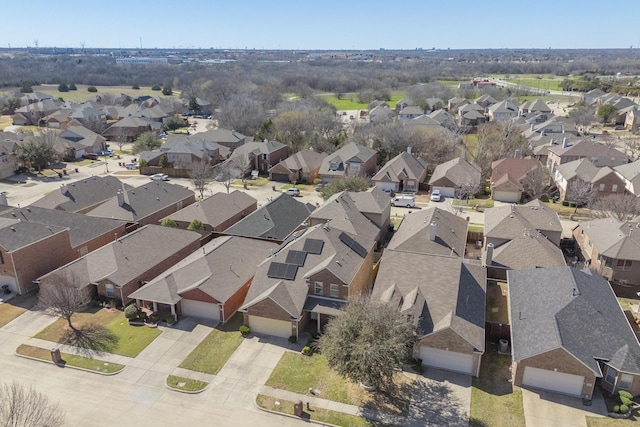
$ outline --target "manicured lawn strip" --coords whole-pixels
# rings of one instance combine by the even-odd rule
[[[249,187],[261,187],[269,183],[269,179],[263,177],[259,177],[255,180],[251,179],[246,179],[244,182],[246,182]],[[243,180],[239,179],[237,179],[233,181],[231,186],[234,187],[243,188],[244,185]]]
[[[342,426],[364,427],[376,425],[381,425],[383,424],[375,423],[364,418],[352,415],[316,407],[312,407],[312,412],[306,411],[306,406],[304,413],[308,414],[308,418],[302,418]],[[285,414],[293,415],[294,402],[277,399],[270,396],[258,395],[256,399],[258,406],[266,409]],[[281,404],[278,406],[274,405],[276,400]]]
[[[635,418],[629,419],[616,419],[608,417],[599,417],[585,416],[587,427],[625,427],[635,425]]]
[[[568,219],[572,214],[576,220],[583,219],[591,219],[591,214],[589,210],[584,208],[578,208],[576,212],[575,207],[563,206],[562,203],[554,203],[552,201],[544,203],[546,206],[552,209],[557,212],[561,219]]]
[[[494,200],[489,198],[479,198],[471,197],[467,200],[463,200],[455,199],[452,202],[454,206],[462,206],[463,208],[467,208],[471,209],[477,205],[480,209],[485,209],[494,207]]]
[[[208,382],[177,376],[169,375],[167,378],[166,382],[169,387],[181,390],[194,392],[203,390],[208,384]],[[179,385],[179,383],[184,383],[184,385]]]
[[[623,311],[632,310],[632,304],[637,306],[640,301],[636,299],[632,299],[620,297],[617,298],[617,299]]]
[[[129,357],[135,357],[155,339],[162,332],[158,329],[145,326],[131,326],[125,318],[123,312],[119,311],[115,312],[110,312],[105,309],[101,309],[96,312],[85,312],[73,314],[72,322],[79,327],[83,325],[92,323],[104,326],[118,337],[118,342],[107,350],[108,352]],[[35,337],[46,340],[61,343],[65,332],[66,320],[59,319],[38,333]]]
[[[185,359],[179,367],[191,370],[215,375],[220,371],[227,361],[238,347],[243,339],[236,327],[236,330],[226,332],[216,329],[212,330],[209,334]]]
[[[25,308],[14,305],[9,302],[6,303],[0,304],[0,327],[2,327],[10,322],[28,310]]]
[[[490,346],[482,358],[480,376],[472,379],[470,419],[469,426],[474,427],[486,426],[499,427],[525,426],[521,389],[513,389],[510,379],[509,367],[512,360],[506,355],[498,355],[495,346]]]
[[[125,366],[120,364],[104,362],[104,361],[97,359],[93,359],[61,352],[62,361],[63,359],[65,365],[77,367],[101,373],[113,373],[121,371]],[[50,350],[23,344],[16,349],[16,352],[21,355],[27,356],[47,361],[51,361],[51,354]]]

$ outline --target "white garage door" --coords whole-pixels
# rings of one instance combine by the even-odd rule
[[[510,203],[518,203],[519,201],[519,195],[517,192],[513,192],[495,191],[493,194],[493,199],[497,201],[500,201]]]
[[[388,182],[376,182],[375,186],[383,190],[391,191],[395,192],[396,190],[396,183]]]
[[[420,349],[420,357],[422,360],[422,364],[425,365],[447,370],[464,373],[473,374],[473,355],[442,350],[423,346]]]
[[[526,366],[524,372],[523,381],[523,385],[575,396],[580,396],[585,378],[581,376],[563,373]]]
[[[451,187],[443,187],[433,186],[432,191],[436,189],[439,190],[442,196],[451,198],[456,196],[455,195],[455,189]]]
[[[291,336],[292,329],[291,328],[291,322],[287,321],[276,320],[268,318],[253,316],[249,315],[249,325],[252,332],[287,338]]]
[[[210,319],[219,320],[219,308],[218,304],[204,302],[192,300],[184,299],[181,301],[182,315],[187,316]]]

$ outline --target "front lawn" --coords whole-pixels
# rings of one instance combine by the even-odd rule
[[[208,335],[185,359],[180,365],[181,368],[216,375],[222,368],[241,343],[243,339],[238,329],[242,322],[242,317],[241,313],[237,313],[224,325],[219,325],[219,327],[211,331]]]
[[[577,220],[580,219],[591,219],[591,214],[589,210],[585,208],[578,208],[567,206],[563,206],[562,203],[554,203],[551,201],[545,203],[546,206],[552,209],[557,212],[561,219],[566,219],[572,216]]]
[[[635,424],[636,419],[632,417],[631,419],[616,419],[608,417],[599,417],[585,416],[587,427],[629,427]]]
[[[0,327],[2,327],[10,322],[22,314],[35,305],[35,298],[31,295],[22,295],[11,298],[8,302],[0,303]]]
[[[108,363],[101,360],[84,357],[61,352],[62,364],[64,366],[73,366],[100,373],[115,373],[121,371],[126,366],[115,363]],[[52,361],[50,350],[23,344],[16,349],[16,353],[21,355],[39,359],[46,361]]]
[[[470,419],[469,423],[470,427],[500,427],[525,426],[521,389],[514,389],[509,379],[511,378],[509,368],[511,364],[511,358],[506,355],[499,355],[495,346],[490,345],[482,358],[480,376],[472,379]]]
[[[77,329],[104,327],[110,335],[103,340],[98,338],[96,342],[88,342],[88,347],[115,354],[131,357],[135,357],[155,339],[162,332],[158,329],[145,326],[130,326],[122,311],[112,312],[106,309],[98,309],[100,310],[77,313],[72,317],[72,322]],[[68,323],[63,319],[59,319],[41,331],[34,337],[64,344],[79,345],[75,342],[68,342],[69,332],[66,327]]]
[[[302,394],[307,394],[310,387],[314,390],[317,397],[343,403],[370,408],[387,413],[400,415],[405,412],[412,396],[416,390],[413,382],[403,374],[397,374],[392,384],[388,384],[385,389],[372,393],[364,391],[359,385],[344,379],[328,366],[326,358],[320,354],[314,354],[310,356],[287,352],[282,357],[266,384],[271,387],[290,391]]]

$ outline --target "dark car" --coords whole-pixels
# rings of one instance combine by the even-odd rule
[[[99,157],[98,154],[94,153],[85,153],[83,156],[83,158],[93,160],[98,160]]]

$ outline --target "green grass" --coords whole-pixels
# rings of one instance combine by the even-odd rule
[[[561,86],[563,80],[562,78],[550,79],[523,78],[522,78],[512,78],[505,80],[508,82],[514,83],[519,85],[526,86],[539,90],[544,90],[561,91],[563,90]]]
[[[61,357],[63,361],[63,366],[72,366],[82,368],[91,371],[102,373],[115,373],[121,371],[126,366],[115,363],[108,363],[98,359],[94,359],[65,353],[61,353]],[[39,359],[46,361],[51,361],[51,351],[46,349],[23,344],[16,349],[16,353],[22,355]]]
[[[279,189],[281,190],[285,190],[293,187],[297,188],[301,191],[304,191],[311,192],[315,191],[315,185],[309,184],[295,184],[297,185],[289,184],[285,184]]]
[[[470,419],[469,427],[501,427],[524,426],[525,423],[521,389],[513,389],[512,384],[507,380],[511,378],[509,369],[511,362],[510,356],[504,355],[498,355],[495,346],[491,346],[482,357],[480,376],[472,379]]]
[[[84,325],[93,324],[104,326],[113,334],[117,337],[117,342],[109,346],[106,351],[110,353],[131,357],[135,357],[155,339],[162,332],[158,329],[145,326],[131,326],[125,318],[123,312],[119,311],[112,313],[105,309],[101,309],[95,312],[88,312],[76,313],[72,318],[72,322],[80,328]],[[59,319],[38,333],[34,337],[55,342],[62,343],[64,338],[66,322],[64,319]]]
[[[631,311],[632,309],[632,304],[637,306],[640,301],[636,299],[633,299],[618,297],[618,301],[621,307],[624,311],[628,310]]]
[[[231,185],[232,188],[244,188],[244,183],[246,183],[249,190],[253,187],[262,187],[270,182],[268,178],[263,177],[259,177],[255,180],[251,179],[244,179],[246,180],[238,179],[234,180]]]
[[[561,219],[569,219],[572,214],[576,220],[583,219],[590,219],[591,215],[588,209],[580,208],[576,211],[575,207],[563,206],[562,203],[554,203],[551,201],[544,204],[558,213]]]
[[[470,223],[468,229],[469,232],[483,232],[484,230],[484,226],[485,225],[481,224]]]
[[[33,86],[34,93],[35,91],[47,94],[51,96],[55,99],[61,97],[66,101],[81,103],[88,100],[96,95],[105,94],[116,96],[123,93],[133,98],[141,96],[160,96],[164,98],[179,98],[180,93],[174,90],[172,96],[166,96],[162,95],[161,91],[152,91],[150,87],[142,87],[138,90],[131,89],[131,86],[95,86],[98,92],[87,92],[88,85],[77,85],[77,91],[61,92],[58,91],[58,85],[42,85],[40,86]]]
[[[364,418],[340,412],[333,411],[321,408],[311,407],[312,411],[306,411],[306,405],[303,410],[305,415],[304,420],[310,420],[323,423],[327,423],[342,426],[359,427],[375,426],[383,425],[368,420]],[[273,411],[293,415],[294,413],[294,402],[274,398],[270,396],[258,395],[255,402],[261,407]],[[276,399],[281,405],[275,405]]]
[[[466,152],[466,159],[470,161],[477,155],[479,146],[477,134],[464,134],[462,138],[467,151]]]
[[[317,96],[323,99],[333,106],[338,110],[356,110],[361,109],[368,110],[368,103],[362,103],[358,102],[358,93],[345,93],[340,100],[334,94],[321,94]],[[391,109],[395,108],[396,103],[406,96],[403,92],[392,92],[390,101],[386,101]]]
[[[635,419],[617,419],[606,417],[597,417],[585,416],[587,427],[625,427],[635,425]]]
[[[453,206],[460,206],[469,209],[473,209],[476,205],[482,210],[494,207],[494,200],[487,198],[477,198],[471,197],[467,200],[452,199]]]
[[[216,375],[222,368],[241,343],[243,339],[238,329],[242,321],[242,316],[237,313],[230,321],[211,331],[207,336],[185,359],[180,365],[181,368]]]
[[[469,82],[472,79],[465,79],[463,80],[438,80],[438,82],[444,85],[456,87],[457,88],[459,84],[464,82],[465,83]]]
[[[8,126],[12,125],[12,117],[8,115],[4,115],[0,116],[0,130],[3,130]]]
[[[172,388],[185,391],[194,392],[202,391],[208,384],[208,382],[192,379],[181,377],[179,376],[169,375],[166,380],[167,385]]]

